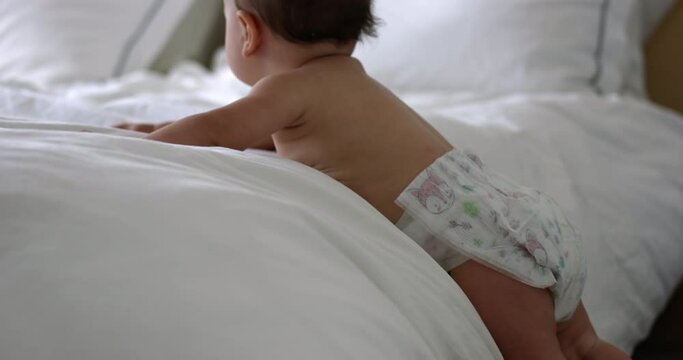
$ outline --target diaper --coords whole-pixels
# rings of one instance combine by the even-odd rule
[[[396,203],[406,211],[396,225],[434,258],[445,270],[449,271],[471,259],[531,286],[550,289],[555,305],[555,319],[560,322],[570,319],[579,304],[586,277],[586,262],[580,237],[554,201],[539,191],[515,185],[498,174],[488,171],[478,157],[471,153],[455,149],[437,160],[415,178],[411,184],[397,198]]]

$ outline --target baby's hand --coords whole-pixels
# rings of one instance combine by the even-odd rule
[[[172,124],[172,122],[166,122],[168,123],[154,124],[130,124],[128,123],[120,124],[113,127],[120,129],[129,130],[145,133],[151,133],[162,128]]]

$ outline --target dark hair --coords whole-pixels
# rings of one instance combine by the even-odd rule
[[[255,12],[271,30],[288,41],[303,43],[314,43],[328,41],[343,43],[360,40],[362,35],[371,36],[376,36],[376,27],[379,21],[372,15],[372,0],[235,0],[238,8]]]

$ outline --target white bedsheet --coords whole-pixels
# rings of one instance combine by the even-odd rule
[[[225,150],[179,147],[111,134],[84,133],[78,127],[1,122],[0,127],[0,295],[0,359],[72,360],[77,359],[275,359],[499,359],[496,348],[465,296],[416,245],[355,194],[325,176],[293,162]]]
[[[0,349],[15,358],[65,358],[115,358],[135,351],[149,358],[207,358],[228,354],[255,359],[277,354],[293,358],[499,358],[489,336],[463,295],[427,256],[356,195],[314,171],[288,161],[218,149],[202,149],[151,143],[128,137],[132,134],[99,127],[125,121],[163,121],[220,105],[241,95],[246,90],[222,73],[211,74],[186,65],[165,79],[139,73],[107,84],[86,84],[39,95],[27,90],[0,87],[0,117],[22,121],[3,121],[0,128],[0,294],[12,294],[0,301]],[[589,277],[584,301],[600,335],[629,351],[644,336],[683,273],[683,162],[683,118],[636,99],[554,94],[460,101],[450,94],[403,94],[406,99],[457,146],[471,148],[493,167],[519,182],[551,193],[584,234],[589,258]]]

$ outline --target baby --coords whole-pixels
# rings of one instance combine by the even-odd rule
[[[419,244],[450,273],[472,302],[506,359],[628,359],[627,355],[598,338],[580,301],[585,277],[585,263],[579,239],[554,202],[539,192],[517,186],[488,170],[477,156],[455,148],[416,113],[393,94],[366,74],[361,63],[351,56],[361,35],[375,35],[376,20],[372,14],[370,0],[224,0],[227,23],[226,48],[230,67],[238,78],[253,87],[247,96],[224,107],[161,126],[123,124],[121,128],[150,132],[147,139],[185,145],[227,147],[242,150],[251,147],[274,146],[280,156],[297,161],[323,172],[356,192]]]

